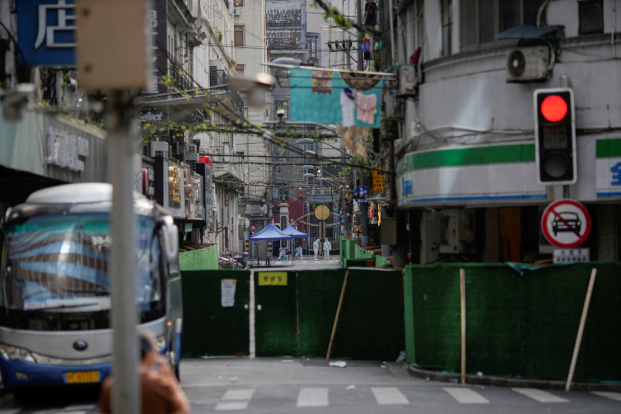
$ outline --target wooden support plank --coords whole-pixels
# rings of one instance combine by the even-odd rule
[[[595,280],[597,272],[597,268],[593,268],[591,274],[587,291],[584,304],[578,332],[571,361],[569,373],[566,385],[566,391],[570,390],[574,374],[584,329],[588,312],[590,301]]]
[[[341,310],[348,279],[349,273],[348,269],[345,274],[344,280],[340,297],[335,318],[328,349],[326,359],[328,360],[331,354],[333,343],[336,331]]]

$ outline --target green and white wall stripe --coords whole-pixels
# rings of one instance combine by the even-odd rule
[[[400,160],[397,166],[397,186],[399,206],[435,205],[440,204],[496,204],[504,202],[533,203],[541,203],[547,200],[546,187],[536,183],[535,149],[533,141],[518,144],[455,147],[410,153]]]
[[[596,144],[595,152],[596,158],[596,175],[597,197],[599,199],[621,198],[621,138],[615,138],[611,139],[597,139]]]

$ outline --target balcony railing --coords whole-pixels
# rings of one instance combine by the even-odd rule
[[[176,87],[181,91],[194,89],[194,82],[189,77],[185,75],[185,69],[181,66],[175,62],[171,60],[170,63],[170,76],[174,82]]]
[[[230,154],[229,148],[224,146],[214,146],[210,147],[201,147],[208,151],[211,159],[214,163],[213,169],[215,173],[228,173],[238,178],[242,181],[245,181],[244,171],[242,167],[243,157],[235,154]]]
[[[210,66],[210,86],[212,87],[220,85],[228,85],[229,75],[223,70],[218,69],[214,66]],[[234,91],[227,87],[228,94],[234,107],[243,115],[244,104],[243,100],[238,92]]]

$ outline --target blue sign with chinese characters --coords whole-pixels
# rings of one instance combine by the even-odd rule
[[[17,0],[17,21],[18,43],[24,57],[26,66],[75,66],[75,37],[76,21],[74,0]]]
[[[621,186],[621,162],[619,162],[610,169],[612,173],[611,187],[612,186]]]

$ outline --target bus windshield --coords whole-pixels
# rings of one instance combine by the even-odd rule
[[[60,319],[86,319],[95,313],[103,316],[103,322],[98,323],[76,324],[82,329],[109,328],[108,313],[110,306],[110,278],[108,270],[111,239],[108,214],[75,214],[77,215],[35,216],[22,223],[9,226],[6,230],[1,259],[0,276],[0,325],[37,329],[65,329],[52,326],[47,328],[45,323],[24,324],[15,322],[27,319],[49,319],[50,313],[66,315]],[[152,314],[154,309],[161,309],[162,289],[159,239],[154,234],[154,224],[152,218],[137,216],[136,261],[136,300],[140,307],[144,318],[144,312]],[[156,315],[146,318],[152,320]]]

